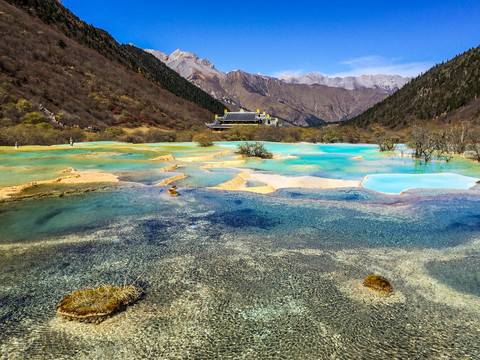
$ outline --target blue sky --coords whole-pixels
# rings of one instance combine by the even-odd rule
[[[277,76],[283,73],[303,74],[315,71],[326,75],[395,74],[414,76],[434,65],[480,44],[480,1],[433,1],[388,1],[305,1],[301,0],[291,1],[204,1],[155,1],[63,0],[63,4],[83,20],[108,31],[121,43],[132,43],[138,47],[156,49],[169,54],[177,49],[194,53],[213,62],[218,69],[226,72],[238,69],[248,72]]]

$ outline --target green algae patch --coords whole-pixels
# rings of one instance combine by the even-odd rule
[[[388,294],[393,291],[393,287],[390,283],[385,277],[377,275],[368,275],[364,281],[363,284],[365,286],[380,292]]]
[[[57,313],[70,320],[75,320],[83,322],[91,322],[97,324],[119,311],[138,300],[143,293],[140,289],[132,285],[118,287],[112,286],[104,286],[97,288],[89,288],[76,291],[68,295],[61,300],[56,309]]]

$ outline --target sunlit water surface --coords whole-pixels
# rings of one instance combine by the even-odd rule
[[[97,144],[90,144],[114,162],[103,169],[118,171],[132,181],[106,190],[60,197],[47,197],[0,204],[0,357],[8,359],[132,358],[189,359],[344,359],[434,359],[443,358],[476,359],[480,357],[480,193],[476,190],[410,190],[402,195],[388,195],[361,188],[332,190],[284,189],[267,196],[246,193],[179,187],[179,197],[169,197],[167,187],[142,185],[156,182],[164,163],[152,168],[141,165],[151,157],[143,152],[155,149],[154,157],[163,152],[163,145],[147,145],[129,150],[117,144],[109,151]],[[138,279],[146,294],[141,301],[99,325],[68,322],[56,315],[55,308],[59,300],[71,291],[104,283],[120,284]],[[384,297],[364,288],[361,281],[371,272],[390,278],[395,290],[391,296]],[[198,163],[187,170],[207,185],[234,176],[239,170],[217,170],[204,177]],[[289,146],[274,143],[279,154],[296,154],[300,165],[316,152],[316,145]],[[365,162],[397,162],[397,157],[377,153],[367,144],[361,152]],[[61,153],[46,155],[45,166],[72,166]],[[450,172],[476,177],[478,173],[473,164],[463,167],[452,161]],[[345,160],[344,164],[353,178],[375,172],[362,173],[355,164],[363,160]],[[78,158],[79,152],[67,155],[85,166],[98,160]],[[267,172],[263,166],[277,163],[273,160],[248,165]],[[187,144],[175,148],[185,156],[192,156]],[[45,153],[39,151],[34,158],[41,159]],[[410,163],[410,173],[415,173],[415,166]],[[224,178],[214,180],[215,173]]]

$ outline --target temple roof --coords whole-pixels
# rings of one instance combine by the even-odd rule
[[[229,112],[224,115],[224,119],[226,120],[233,121],[237,120],[240,121],[255,121],[256,119],[257,113],[255,112]]]

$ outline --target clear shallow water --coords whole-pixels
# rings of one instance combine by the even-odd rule
[[[435,278],[462,293],[467,294],[472,294],[480,298],[480,257],[476,256],[468,256],[457,259],[446,261],[433,261],[426,264],[426,267],[429,273]],[[461,272],[457,270],[462,269]]]
[[[0,285],[0,358],[191,358],[290,359],[365,358],[477,358],[480,354],[478,335],[480,320],[476,278],[470,275],[479,261],[480,197],[475,191],[424,197],[414,195],[388,196],[361,189],[320,191],[317,199],[296,198],[292,190],[272,196],[187,188],[180,188],[178,198],[169,197],[165,187],[132,187],[60,198],[47,198],[0,204]],[[142,301],[98,326],[64,321],[53,312],[57,302],[69,291],[106,282],[119,284],[139,277],[146,294]],[[391,280],[396,292],[387,299],[364,290],[360,282],[371,272],[383,274]]]
[[[176,157],[209,155],[236,146],[235,142],[203,150],[189,144],[146,144],[88,143],[80,149],[66,146],[0,152],[0,184],[54,177],[66,167],[112,172],[133,183],[121,183],[107,190],[60,197],[46,197],[0,204],[0,359],[105,358],[277,359],[390,358],[407,359],[480,358],[480,311],[478,265],[480,261],[480,199],[479,190],[410,190],[401,195],[388,195],[362,188],[330,190],[286,189],[267,195],[185,188],[180,185],[213,186],[233,178],[241,169],[221,168],[201,169],[205,162],[174,162],[184,166],[165,173],[160,169],[172,163],[149,161],[153,157],[172,152]],[[295,154],[299,159],[249,161],[245,166],[284,174],[355,178],[383,170],[403,174],[425,174],[440,172],[478,176],[478,164],[461,159],[424,165],[402,157],[378,153],[372,145],[268,144],[267,149],[286,155]],[[54,311],[59,300],[73,290],[104,283],[119,284],[138,278],[145,293],[144,300],[97,326],[63,321]],[[396,291],[387,299],[363,289],[362,280],[370,273],[382,274],[391,280]],[[189,176],[177,182],[180,196],[171,198],[163,186],[147,186],[179,172]],[[402,175],[383,179],[377,186],[401,183]],[[461,178],[455,175],[432,175],[453,184]],[[228,154],[212,161],[232,160]]]

